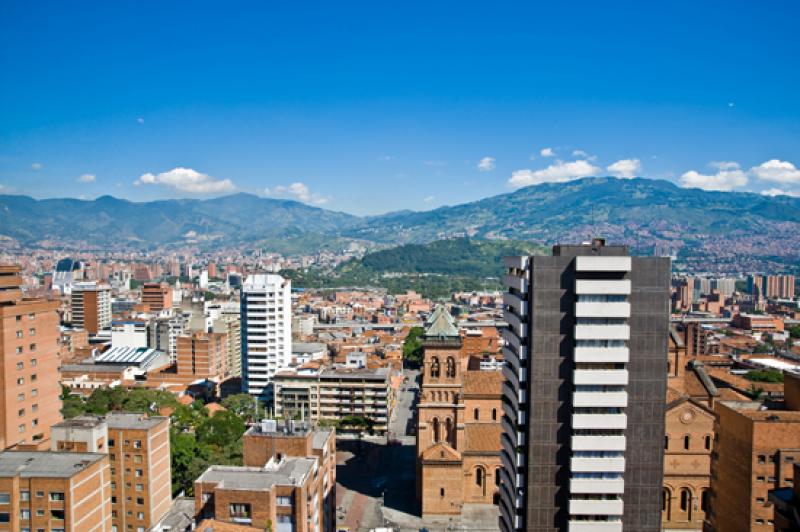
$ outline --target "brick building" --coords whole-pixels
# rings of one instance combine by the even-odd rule
[[[273,460],[278,461],[285,457],[315,458],[317,462],[317,468],[315,492],[319,494],[318,500],[319,504],[318,511],[321,518],[322,530],[332,530],[335,524],[336,488],[336,434],[334,429],[307,428],[301,424],[292,422],[282,428],[278,426],[276,422],[267,420],[250,428],[243,437],[243,466],[258,467],[263,466]]]
[[[417,426],[417,492],[423,516],[460,514],[464,504],[497,504],[501,465],[500,448],[502,406],[501,401],[503,374],[498,370],[480,370],[480,355],[496,350],[497,341],[491,342],[491,335],[487,335],[485,343],[473,338],[465,343],[453,319],[443,307],[437,307],[426,323],[426,330],[423,338],[424,358]]]
[[[111,518],[114,530],[144,532],[159,522],[169,510],[171,505],[171,475],[169,429],[169,417],[148,417],[141,414],[113,412],[104,417],[92,416],[81,416],[67,420],[54,426],[51,446],[53,450],[104,453],[108,454],[110,465],[110,486]]]
[[[54,531],[58,530],[111,532],[112,528],[109,482],[110,468],[107,455],[94,453],[63,453],[46,451],[28,452],[5,451],[0,454],[0,531]]]
[[[227,375],[227,335],[223,333],[209,333],[201,331],[194,331],[189,335],[182,335],[177,338],[177,372],[180,376],[189,375],[194,377],[222,381]]]
[[[59,383],[59,331],[58,302],[41,299],[24,298],[21,289],[20,266],[0,265],[0,363],[2,379],[0,379],[0,450],[19,444],[38,446],[49,437],[50,426],[61,421],[61,387]]]
[[[782,403],[771,403],[758,401],[720,401],[714,406],[717,417],[715,450],[712,461],[712,477],[710,507],[706,520],[707,529],[730,532],[748,531],[757,532],[774,531],[775,507],[768,501],[769,491],[791,486],[793,481],[792,465],[800,459],[800,377],[785,373],[786,401]]]
[[[158,312],[162,310],[172,308],[172,289],[167,283],[145,283],[142,288],[142,296],[141,301],[143,305],[146,305],[151,312]]]

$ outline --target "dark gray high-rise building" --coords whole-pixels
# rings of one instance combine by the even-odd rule
[[[510,326],[502,332],[507,344],[503,405],[501,525],[502,531],[575,532],[656,532],[660,530],[667,350],[668,346],[670,262],[669,258],[631,257],[625,246],[608,246],[599,238],[586,245],[555,245],[552,256],[511,257],[503,259],[508,268],[505,318]]]

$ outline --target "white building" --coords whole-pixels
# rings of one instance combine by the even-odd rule
[[[272,400],[272,379],[278,369],[288,366],[291,360],[292,349],[291,332],[291,281],[278,275],[266,274],[254,274],[248,276],[243,285],[241,294],[242,374],[243,392],[269,400]]]

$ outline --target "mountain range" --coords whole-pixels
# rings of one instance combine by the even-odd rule
[[[722,260],[758,256],[786,263],[800,259],[800,198],[733,192],[715,192],[683,188],[664,180],[595,177],[566,182],[535,185],[473,202],[421,212],[403,211],[379,216],[361,217],[310,206],[296,201],[265,198],[242,193],[219,198],[167,200],[140,203],[104,196],[93,200],[59,199],[37,200],[24,196],[0,195],[0,237],[28,246],[130,247],[139,248],[195,243],[216,248],[231,245],[265,247],[286,253],[301,253],[344,245],[348,241],[372,242],[383,247],[461,237],[484,239],[513,239],[545,244],[585,240],[591,235],[601,235],[644,252],[665,250],[684,256],[707,256]]]

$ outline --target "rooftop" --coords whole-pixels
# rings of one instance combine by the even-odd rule
[[[139,413],[117,412],[112,412],[106,415],[105,420],[109,428],[122,429],[132,429],[147,430],[157,426],[170,418],[159,416],[149,416]]]
[[[49,451],[26,452],[7,451],[0,453],[0,477],[14,477],[18,476],[23,478],[59,477],[68,478],[85,469],[89,466],[103,459],[107,454],[97,453],[53,452]]]
[[[286,457],[277,466],[264,468],[256,467],[222,466],[210,466],[195,482],[210,483],[217,483],[217,489],[257,491],[268,491],[277,485],[301,486],[316,464],[316,459],[310,458]]]
[[[162,352],[155,349],[144,347],[137,347],[117,346],[109,349],[103,353],[95,357],[95,361],[99,363],[135,365],[147,365],[157,358]]]

